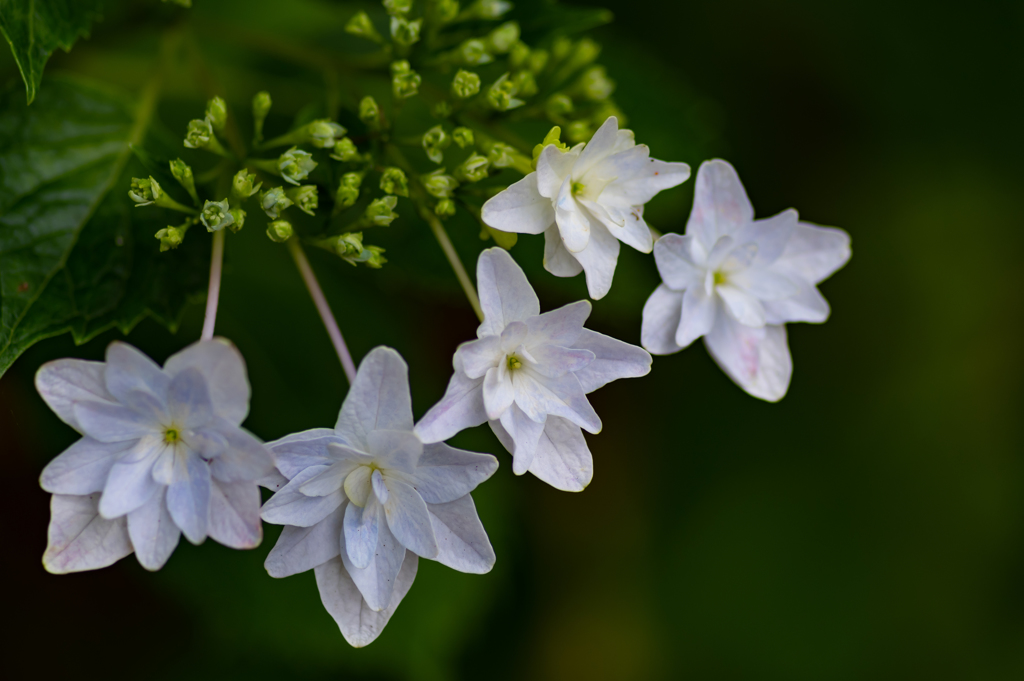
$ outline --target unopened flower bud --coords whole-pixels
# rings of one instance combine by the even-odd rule
[[[533,152],[533,158],[535,163],[546,146],[553,145],[562,152],[568,151],[569,147],[560,141],[560,136],[561,130],[560,126],[554,126],[548,132],[542,142],[534,147]]]
[[[528,45],[522,41],[518,41],[510,48],[508,59],[509,66],[516,70],[527,66],[531,51]]]
[[[228,226],[233,233],[236,233],[241,230],[244,225],[246,215],[246,211],[239,207],[231,209],[230,213],[232,217],[232,221]]]
[[[226,125],[227,113],[226,103],[221,97],[217,96],[208,101],[206,112],[206,118],[216,132],[222,133]]]
[[[383,38],[375,28],[365,11],[361,11],[351,17],[345,26],[345,31],[350,34],[359,36],[380,44],[384,42]]]
[[[392,88],[393,96],[397,99],[405,99],[413,96],[417,94],[421,79],[420,75],[411,69],[408,61],[404,60],[400,60],[391,63],[392,83]]]
[[[443,160],[443,150],[447,148],[451,142],[451,137],[446,133],[441,125],[436,125],[425,133],[422,138],[422,145],[429,159],[433,162],[440,164]]]
[[[454,173],[457,178],[463,181],[472,183],[479,181],[488,177],[489,162],[487,158],[476,153],[474,153],[457,167]]]
[[[454,52],[456,61],[464,65],[473,66],[485,64],[493,61],[493,57],[487,50],[485,42],[479,39],[468,39],[459,45]]]
[[[275,220],[268,223],[266,234],[271,240],[278,243],[282,243],[288,240],[293,235],[294,231],[291,223],[285,220]]]
[[[352,162],[360,159],[360,155],[357,148],[350,138],[344,137],[337,141],[331,154],[331,158],[344,162]]]
[[[515,73],[512,79],[517,90],[517,94],[522,98],[530,97],[536,94],[538,89],[533,73],[527,70],[522,70]]]
[[[361,183],[364,177],[363,173],[357,172],[350,172],[343,175],[336,193],[335,201],[339,209],[348,208],[355,204],[359,197]]]
[[[271,108],[272,102],[269,92],[261,91],[254,96],[252,103],[252,112],[254,123],[254,135],[255,143],[259,143],[263,138],[263,126],[266,118]]]
[[[577,86],[586,98],[593,101],[601,101],[606,99],[611,95],[614,90],[615,86],[614,82],[608,78],[604,67],[597,65],[587,69],[580,78]]]
[[[567,57],[572,50],[573,44],[571,39],[565,36],[561,36],[556,38],[551,47],[551,56],[556,62],[561,61]]]
[[[380,189],[386,193],[405,197],[409,196],[408,182],[405,174],[401,169],[394,167],[387,167],[383,173],[380,182]]]
[[[153,178],[133,178],[129,192],[129,197],[140,207],[154,204],[161,191],[158,183]]]
[[[176,249],[183,241],[187,228],[169,226],[156,232],[155,237],[160,240],[160,252],[165,252],[168,250]]]
[[[561,93],[555,93],[549,97],[544,106],[545,113],[550,118],[559,119],[571,113],[574,109],[573,101],[568,95]]]
[[[243,201],[257,192],[263,183],[255,183],[256,176],[243,169],[237,172],[232,181],[232,199],[238,202]]]
[[[338,140],[342,139],[346,132],[344,127],[334,122],[326,119],[312,121],[301,129],[303,135],[309,143],[318,148],[333,148]]]
[[[527,68],[536,75],[543,71],[547,64],[550,56],[546,50],[540,49],[535,49],[530,52],[527,62]]]
[[[451,106],[445,99],[436,103],[432,109],[431,113],[434,118],[439,119],[444,119],[449,117],[454,112]]]
[[[480,90],[481,84],[481,80],[478,74],[460,69],[456,74],[452,82],[451,91],[454,96],[463,99],[471,97],[477,94]]]
[[[224,199],[216,202],[208,200],[205,203],[200,218],[202,222],[209,232],[219,231],[230,226],[234,223],[235,218],[231,211],[228,199]]]
[[[286,190],[286,196],[302,211],[310,215],[314,215],[315,211],[318,207],[318,194],[316,185],[304,185]]]
[[[262,209],[271,220],[279,219],[283,210],[293,205],[292,201],[287,195],[283,187],[274,187],[264,192],[260,198],[260,204]]]
[[[372,245],[366,245],[363,251],[361,262],[367,266],[374,269],[379,269],[388,261],[381,254],[386,250],[380,247]]]
[[[442,24],[450,22],[458,16],[459,4],[458,0],[428,0],[427,15],[435,22]]]
[[[452,136],[455,143],[461,148],[472,147],[475,143],[473,131],[471,129],[464,127],[458,127],[453,131]]]
[[[388,14],[392,16],[406,16],[411,11],[413,2],[410,0],[383,0],[384,7]]]
[[[456,211],[455,203],[451,199],[445,198],[438,201],[434,208],[434,213],[438,216],[444,218],[454,215]]]
[[[583,142],[589,139],[593,133],[593,127],[590,121],[586,120],[578,120],[567,125],[566,134],[570,142],[575,143]]]
[[[359,117],[370,129],[376,131],[381,129],[381,116],[379,107],[373,97],[367,96],[361,100],[359,107]]]
[[[510,21],[503,24],[494,29],[488,36],[486,40],[490,51],[497,54],[504,54],[513,48],[519,40],[520,34],[520,28],[518,23],[514,21]]]
[[[422,24],[422,19],[410,21],[404,18],[392,16],[390,23],[390,30],[393,42],[401,46],[409,46],[419,41]]]
[[[515,149],[508,145],[498,142],[493,145],[488,153],[488,160],[493,167],[500,168],[510,167],[515,163],[514,159]]]
[[[180,159],[170,161],[170,171],[173,176],[189,194],[195,203],[198,204],[198,198],[194,181],[193,172],[190,166]]]
[[[213,132],[209,121],[201,119],[194,119],[189,122],[184,143],[187,148],[201,149],[206,147],[210,142],[213,137]]]
[[[440,168],[430,173],[420,177],[424,187],[429,194],[437,198],[449,198],[459,185],[458,180],[454,177],[445,173],[445,168]]]
[[[562,73],[567,76],[588,65],[596,59],[600,52],[600,46],[595,42],[588,38],[583,38],[574,46],[567,58],[565,63],[561,68]]]
[[[512,3],[502,0],[477,0],[465,10],[465,15],[469,18],[475,18],[487,20],[495,19],[499,18],[506,13],[513,7]]]
[[[393,210],[397,204],[397,196],[390,195],[372,201],[365,211],[364,218],[367,223],[373,226],[388,226],[399,216]]]
[[[488,90],[487,97],[488,104],[495,109],[499,111],[504,111],[515,108],[524,104],[524,101],[515,97],[518,93],[518,89],[513,81],[509,79],[509,73],[504,73],[496,82],[492,84]]]
[[[316,162],[312,160],[312,155],[308,152],[301,150],[296,147],[293,147],[280,156],[278,160],[278,168],[282,176],[287,182],[297,185],[308,176],[311,171],[317,166]]]

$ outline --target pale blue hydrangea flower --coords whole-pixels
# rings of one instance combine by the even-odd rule
[[[272,577],[284,577],[314,569],[322,601],[351,646],[365,646],[378,636],[409,589],[415,577],[419,557],[433,559],[458,571],[480,574],[490,571],[496,559],[469,492],[497,470],[495,457],[459,450],[442,443],[424,445],[414,433],[406,364],[395,350],[379,346],[365,357],[342,407],[335,427],[304,431],[270,443],[279,469],[287,481],[262,508],[265,521],[286,526],[265,563]]]
[[[590,296],[595,300],[603,297],[610,290],[620,248],[620,241],[644,253],[652,252],[653,238],[643,218],[643,206],[659,192],[684,182],[690,175],[690,167],[684,163],[670,163],[650,158],[649,147],[635,144],[633,131],[619,130],[617,118],[609,117],[588,142],[564,151],[552,144],[544,148],[537,160],[536,170],[487,201],[482,208],[482,220],[490,226],[503,231],[545,235],[544,267],[555,276],[570,277],[584,271]]]
[[[445,440],[461,430],[488,422],[503,445],[513,454],[513,470],[518,476],[528,471],[552,486],[565,491],[581,491],[593,477],[593,459],[580,428],[598,434],[602,423],[585,395],[614,380],[647,375],[653,358],[645,350],[582,327],[592,309],[589,301],[580,301],[541,315],[538,298],[520,268],[506,251],[494,247],[480,254],[477,269],[477,284],[485,319],[477,330],[478,340],[462,343],[453,357],[454,372],[443,399],[426,414],[415,429],[425,443]]]
[[[701,165],[696,181],[694,205],[684,235],[667,234],[655,243],[654,254],[663,282],[648,299],[643,312],[642,344],[654,354],[667,354],[681,350],[703,335],[709,353],[729,376],[750,395],[773,402],[785,396],[793,370],[784,324],[788,322],[825,322],[831,308],[815,286],[845,264],[851,255],[849,234],[841,230],[799,222],[797,212],[791,209],[766,219],[754,220],[754,211],[734,168],[723,160],[711,160]]]
[[[247,415],[250,390],[242,357],[230,342],[217,339],[199,342],[169,358],[163,369],[132,346],[117,341],[107,348],[106,363],[66,359],[43,364],[36,375],[37,390],[56,415],[84,436],[44,468],[40,486],[52,494],[49,542],[42,562],[49,572],[62,573],[102,568],[132,553],[149,571],[161,568],[175,548],[182,533],[196,545],[208,536],[232,548],[255,548],[262,539],[259,489],[256,481],[274,471],[272,453],[257,439],[239,426]]]

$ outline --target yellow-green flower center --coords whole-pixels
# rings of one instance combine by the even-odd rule
[[[180,439],[180,433],[178,429],[172,427],[165,430],[164,438],[166,443],[170,444],[174,443]]]
[[[509,355],[507,360],[508,370],[515,370],[521,368],[522,362],[517,356],[513,355]]]
[[[579,182],[573,182],[571,186],[571,192],[573,196],[578,195],[585,190],[585,185]]]
[[[713,282],[715,286],[721,285],[726,283],[727,279],[726,274],[720,271],[716,271],[713,276]]]

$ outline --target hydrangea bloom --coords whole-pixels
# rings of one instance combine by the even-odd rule
[[[643,376],[650,371],[651,356],[644,350],[582,327],[592,309],[589,301],[580,301],[541,315],[538,298],[518,265],[506,251],[494,247],[480,254],[477,269],[477,284],[485,319],[477,330],[478,340],[462,343],[453,357],[454,372],[443,399],[426,414],[415,430],[426,443],[444,440],[464,429],[488,422],[506,449],[514,455],[513,470],[518,476],[528,471],[554,487],[568,491],[581,491],[593,477],[592,457],[580,428],[596,434],[601,428],[601,421],[585,395],[618,378]]]
[[[754,210],[733,167],[723,160],[702,163],[696,181],[694,206],[684,235],[667,234],[655,244],[654,254],[663,282],[648,299],[643,312],[642,344],[655,355],[676,352],[703,335],[709,352],[725,372],[750,395],[773,402],[785,396],[793,368],[787,342],[785,322],[824,322],[830,314],[829,305],[815,286],[845,264],[850,256],[850,238],[844,231],[799,222],[797,211],[790,209],[768,219],[754,220]]]
[[[42,562],[50,572],[63,573],[104,567],[133,552],[145,569],[160,569],[174,550],[182,533],[195,545],[209,536],[232,548],[253,548],[261,542],[260,495],[256,481],[274,470],[272,456],[262,443],[239,426],[247,415],[250,390],[242,357],[230,343],[218,339],[197,343],[169,358],[163,369],[132,346],[117,341],[107,348],[105,363],[66,359],[43,364],[36,376],[37,390],[56,415],[84,436],[45,467],[40,480],[44,490],[53,493],[48,545]]]
[[[490,570],[496,559],[469,492],[498,469],[495,457],[454,449],[442,443],[424,445],[414,433],[406,364],[396,351],[380,346],[365,356],[333,429],[321,428],[290,435],[269,445],[276,455],[278,468],[289,481],[262,508],[265,521],[286,526],[265,564],[270,576],[283,577],[314,569],[323,605],[337,622],[346,640],[354,646],[365,646],[377,637],[413,583],[420,557],[432,559],[462,572],[482,574]]]
[[[619,252],[619,240],[644,253],[651,252],[653,241],[651,233],[643,218],[643,206],[661,190],[676,186],[690,177],[690,167],[684,163],[669,163],[650,158],[647,145],[636,145],[632,130],[618,130],[618,119],[610,116],[589,141],[564,152],[552,144],[544,148],[537,161],[536,170],[487,201],[482,208],[482,219],[490,226],[503,231],[545,235],[544,267],[555,276],[570,277],[585,271],[588,290],[593,299],[600,299],[610,290]]]

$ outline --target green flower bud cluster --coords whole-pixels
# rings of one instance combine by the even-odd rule
[[[372,268],[379,269],[387,260],[382,255],[384,249],[376,246],[364,245],[362,241],[363,237],[362,232],[349,232],[334,237],[330,237],[314,242],[314,245],[334,253],[350,264],[355,265],[362,263]]]
[[[511,21],[503,24],[496,28],[487,36],[486,41],[487,47],[492,53],[499,54],[507,53],[519,42],[520,32],[520,28],[517,22]]]
[[[355,162],[363,159],[353,141],[349,137],[344,137],[337,141],[331,153],[331,158],[343,162]]]
[[[450,217],[456,213],[456,207],[454,201],[449,198],[445,198],[438,201],[434,208],[434,212],[438,217],[445,218]]]
[[[282,243],[291,238],[294,232],[291,223],[285,220],[274,220],[268,223],[266,234],[271,240],[277,243]]]
[[[326,119],[312,121],[301,129],[308,142],[318,148],[332,148],[336,145],[337,141],[343,138],[346,132],[345,128],[336,123]]]
[[[339,210],[350,207],[355,204],[359,197],[361,184],[363,180],[364,174],[360,172],[347,172],[342,177],[335,197],[336,209]]]
[[[595,65],[585,70],[578,80],[577,85],[575,89],[579,92],[587,99],[594,101],[602,101],[608,99],[615,89],[615,83],[607,77],[604,66]]]
[[[165,252],[169,250],[176,249],[183,241],[185,234],[193,222],[189,221],[180,226],[169,226],[156,232],[155,236],[160,242],[160,252]]]
[[[359,107],[359,118],[371,131],[379,131],[382,126],[382,119],[379,107],[373,97],[367,96],[361,100]]]
[[[495,142],[488,151],[488,159],[492,167],[499,168],[514,167],[525,175],[532,171],[532,161],[513,147],[503,143]]]
[[[424,175],[420,178],[426,191],[433,196],[441,199],[450,198],[459,185],[458,180],[454,177],[445,173],[445,168],[441,168]]]
[[[227,115],[227,110],[226,103],[220,96],[216,96],[208,102],[206,110],[206,119],[216,133],[223,133],[226,125]]]
[[[262,194],[260,198],[260,206],[266,214],[271,220],[275,220],[279,219],[283,210],[293,205],[293,201],[288,197],[283,187],[280,186],[269,189]]]
[[[451,22],[457,17],[460,3],[456,0],[427,0],[427,15],[431,22],[440,25]]]
[[[318,194],[316,185],[303,185],[298,187],[286,189],[285,192],[286,196],[302,211],[310,215],[314,215],[315,211],[318,207]]]
[[[179,203],[164,192],[160,185],[153,177],[147,178],[132,178],[129,196],[136,204],[136,208],[151,205],[187,213],[195,213],[194,210]]]
[[[365,226],[389,226],[399,215],[393,211],[397,204],[397,197],[393,195],[389,195],[372,201],[366,210],[361,221]]]
[[[217,138],[215,132],[223,132],[226,125],[227,115],[226,103],[219,97],[215,97],[208,102],[204,119],[193,119],[188,125],[184,142],[184,147],[196,149],[204,149],[223,156],[230,156]]]
[[[254,125],[254,146],[262,141],[263,137],[263,126],[266,118],[271,108],[272,102],[269,92],[261,91],[254,96],[252,103],[252,113]]]
[[[453,95],[460,99],[466,99],[475,95],[480,91],[481,85],[481,80],[478,74],[460,69],[456,74],[452,82],[451,90]]]
[[[432,162],[440,164],[443,160],[443,151],[451,144],[452,138],[446,133],[441,125],[436,125],[425,133],[422,138],[422,145],[428,157]]]
[[[240,208],[231,208],[227,198],[216,202],[207,200],[200,215],[200,219],[209,232],[214,232],[229,228],[234,232],[240,231],[244,223],[245,211]]]
[[[190,166],[180,159],[175,159],[169,163],[171,174],[188,193],[197,206],[199,202],[194,180],[193,172]]]
[[[409,191],[408,182],[405,174],[401,169],[394,167],[388,167],[383,172],[380,183],[380,189],[388,194],[405,197],[409,197]]]
[[[462,43],[449,54],[448,58],[455,63],[470,66],[476,66],[486,64],[494,60],[487,48],[487,44],[484,40],[478,39],[468,39]]]
[[[387,13],[392,16],[404,17],[410,13],[413,4],[412,0],[383,0],[383,5]]]
[[[256,176],[243,169],[237,172],[233,179],[232,184],[230,200],[233,205],[237,205],[249,197],[258,192],[263,183],[255,183]]]
[[[391,63],[390,68],[392,76],[392,91],[395,98],[400,100],[414,96],[418,93],[418,89],[422,79],[419,74],[412,70],[408,61],[404,60],[400,60]]]
[[[410,21],[403,17],[392,16],[390,23],[390,30],[393,42],[399,46],[407,47],[419,41],[423,20],[421,19]]]
[[[379,44],[383,44],[384,40],[374,26],[365,11],[361,11],[356,14],[346,23],[345,30],[347,33],[365,38]]]
[[[554,126],[548,132],[541,143],[535,146],[532,153],[534,165],[545,147],[552,145],[556,146],[562,152],[568,151],[569,147],[560,141],[561,130],[560,126]]]
[[[455,143],[461,148],[473,147],[475,143],[473,131],[471,129],[464,127],[458,127],[453,131],[452,136]]]
[[[499,18],[513,8],[512,3],[502,0],[477,0],[466,9],[460,17],[464,19],[480,19],[487,20]]]
[[[458,179],[464,182],[470,183],[479,181],[488,177],[488,172],[490,164],[489,159],[476,153],[474,153],[455,169],[454,174]]]
[[[493,108],[499,111],[504,111],[522,106],[525,102],[517,98],[518,88],[515,82],[509,79],[509,73],[504,73],[496,82],[492,84],[488,90],[487,99],[488,104]]]
[[[309,174],[318,164],[312,160],[312,155],[308,152],[301,150],[296,147],[293,147],[279,157],[277,164],[280,173],[284,180],[292,184],[297,185],[309,175]]]

